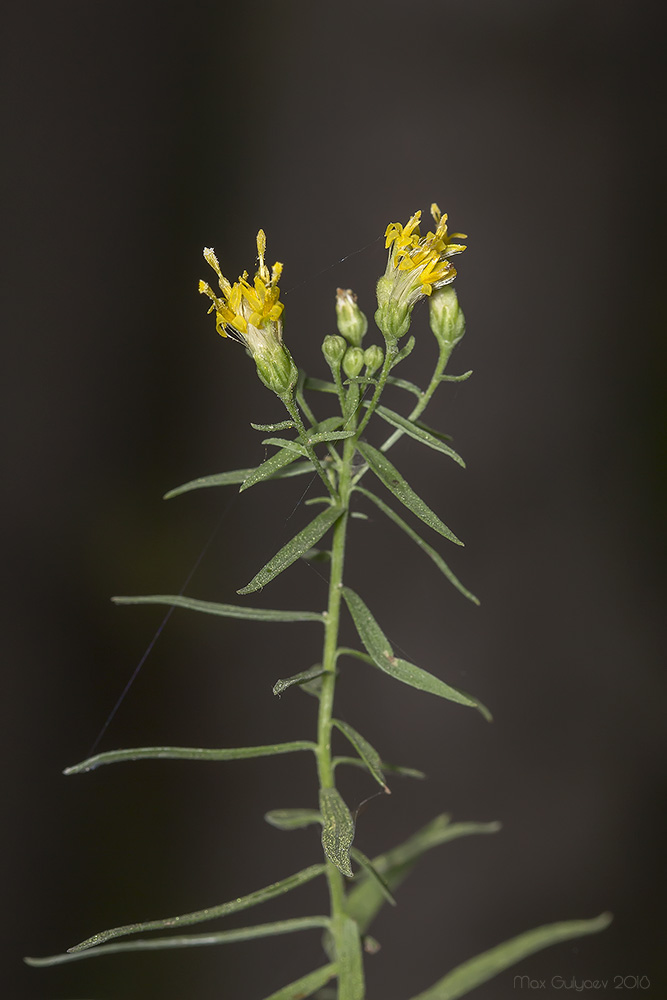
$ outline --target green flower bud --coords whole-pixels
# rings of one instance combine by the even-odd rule
[[[330,335],[325,337],[322,345],[322,352],[329,366],[333,372],[338,370],[347,349],[347,344],[343,337],[336,335]]]
[[[371,375],[382,366],[384,359],[384,351],[377,345],[373,345],[364,350],[364,362],[367,368],[368,374]]]
[[[358,347],[349,347],[346,352],[342,364],[345,375],[349,378],[353,378],[360,375],[364,362],[364,352]]]
[[[450,285],[434,291],[429,300],[429,316],[431,328],[442,349],[446,348],[450,351],[462,338],[465,332],[465,317],[459,305],[457,294],[454,287]]]
[[[359,347],[367,330],[368,320],[357,304],[357,297],[351,289],[346,289],[337,288],[336,306],[337,324],[339,331],[352,346]]]

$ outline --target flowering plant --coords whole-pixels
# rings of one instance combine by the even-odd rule
[[[442,814],[406,841],[370,860],[355,845],[355,816],[336,786],[336,768],[350,765],[363,768],[385,794],[393,776],[421,777],[420,772],[388,763],[360,732],[334,713],[338,660],[352,656],[396,681],[443,700],[473,709],[490,721],[490,712],[476,697],[395,654],[387,635],[364,599],[343,580],[349,517],[363,515],[356,503],[371,504],[409,536],[462,596],[478,604],[476,597],[461,583],[437,549],[417,532],[422,527],[459,547],[463,543],[414,490],[386,454],[404,436],[464,467],[448,436],[425,425],[420,417],[441,384],[465,381],[472,373],[444,374],[452,351],[465,333],[465,320],[452,284],[457,273],[449,258],[465,251],[463,234],[448,234],[447,217],[433,204],[435,231],[420,236],[418,211],[404,225],[393,223],[386,228],[387,267],[377,286],[376,323],[383,342],[362,347],[369,325],[352,290],[337,289],[336,311],[339,334],[326,337],[321,348],[332,378],[311,378],[298,369],[283,339],[283,305],[280,299],[281,264],[265,265],[266,237],[261,229],[257,236],[258,267],[252,282],[245,271],[234,284],[225,278],[212,248],[203,253],[218,278],[219,293],[202,280],[199,290],[211,300],[218,334],[243,342],[255,362],[260,379],[285,404],[287,420],[254,428],[269,435],[262,443],[277,450],[258,466],[196,479],[169,492],[168,498],[197,489],[237,484],[242,492],[259,484],[291,476],[318,475],[327,492],[309,502],[323,506],[319,513],[269,560],[237,594],[245,596],[262,590],[298,559],[307,558],[330,532],[328,604],[325,610],[282,610],[200,601],[179,594],[114,598],[118,604],[162,604],[232,618],[274,622],[317,622],[323,631],[322,661],[274,683],[274,695],[296,687],[315,697],[318,717],[309,738],[284,743],[231,748],[143,747],[100,753],[66,770],[71,775],[122,761],[161,758],[225,761],[299,752],[312,754],[318,781],[318,808],[280,809],[266,813],[267,822],[280,829],[317,827],[323,853],[300,871],[242,897],[190,913],[112,928],[94,935],[61,955],[27,961],[34,965],[48,965],[117,952],[213,945],[321,928],[325,961],[264,1000],[286,1000],[327,995],[326,986],[335,979],[337,1000],[365,1000],[364,955],[378,950],[368,931],[383,903],[395,904],[394,894],[419,857],[456,837],[496,832],[498,823],[452,822]],[[548,945],[604,929],[612,918],[604,913],[597,918],[550,924],[527,932],[463,963],[412,1000],[455,1000],[531,953]],[[201,934],[181,934],[180,928],[242,912],[321,876],[327,881],[328,912]],[[392,373],[415,347],[415,337],[398,346],[410,329],[414,307],[422,299],[428,299],[430,324],[437,346],[437,358],[430,381],[424,389]],[[407,415],[380,403],[386,388],[416,398]],[[360,640],[357,648],[342,647],[339,641],[341,614],[347,609]],[[317,417],[306,393],[321,394],[337,402],[337,411],[324,418]],[[370,421],[390,430],[378,448],[366,438]],[[331,742],[336,730],[350,745],[347,756],[334,755]],[[379,483],[411,521],[373,490]],[[138,934],[177,928],[177,934],[136,938]]]

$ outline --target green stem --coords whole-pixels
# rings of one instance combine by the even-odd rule
[[[355,452],[354,437],[345,441],[341,470],[338,483],[338,501],[344,512],[334,527],[331,556],[328,603],[326,617],[322,663],[323,671],[318,716],[316,757],[320,789],[335,788],[335,781],[331,747],[331,736],[336,674],[336,668],[347,526],[348,522],[352,472],[352,462]],[[326,871],[330,900],[331,931],[337,954],[341,954],[344,944],[342,939],[345,914],[345,892],[343,876],[333,863],[326,859]],[[339,995],[343,995],[347,987],[342,984],[339,976]]]
[[[301,442],[304,446],[309,457],[316,471],[325,485],[330,496],[335,499],[336,497],[336,492],[309,439],[308,433],[301,417],[299,410],[292,397],[284,396],[282,400],[290,415],[294,421],[300,436]]]
[[[373,414],[378,404],[382,393],[385,387],[388,376],[398,353],[397,343],[388,341],[383,365],[374,394],[364,416],[362,418],[357,431],[356,440],[358,440]]]
[[[422,395],[409,415],[407,419],[414,420],[418,418],[425,409],[438,386],[452,352],[452,347],[446,348],[441,347],[437,363],[435,368],[429,385]],[[399,438],[405,433],[397,428],[382,445],[380,450],[384,452],[388,451]]]

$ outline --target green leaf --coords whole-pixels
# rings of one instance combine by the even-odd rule
[[[270,582],[316,544],[333,525],[343,512],[342,507],[332,506],[322,512],[300,532],[285,545],[279,551],[253,578],[248,585],[238,590],[238,594],[243,595],[257,591]]]
[[[409,662],[394,656],[391,645],[361,598],[347,587],[343,587],[342,592],[360,637],[374,663],[379,669],[398,680],[417,689],[478,710],[490,722],[491,714],[477,699],[450,686],[432,674]]]
[[[445,382],[461,382],[466,380],[473,374],[473,370],[470,370],[459,376],[443,375],[440,377],[440,381]]]
[[[42,958],[25,958],[24,960],[29,966],[38,967],[52,966],[82,959],[115,953],[162,950],[222,944],[275,936],[287,933],[316,928],[326,928],[330,926],[330,918],[325,916],[312,916],[285,920],[243,928],[238,928],[221,932],[195,935],[183,935],[149,939],[140,939],[88,948],[84,951],[71,952]]]
[[[251,427],[256,430],[262,432],[273,433],[289,429],[293,429],[295,426],[294,421],[290,420],[285,420],[277,423],[261,424],[251,422]]]
[[[419,770],[392,764],[383,760],[381,764],[383,772],[389,772],[404,777],[410,777],[422,780],[426,779],[426,774]],[[366,765],[364,761],[357,757],[337,756],[332,759],[332,765],[334,769],[339,765],[349,765],[365,769]]]
[[[306,377],[304,384],[305,388],[310,390],[328,393],[337,394],[337,389],[335,384],[315,378]]]
[[[405,842],[373,859],[372,863],[377,872],[383,877],[392,892],[402,883],[422,855],[427,851],[449,841],[465,835],[496,833],[500,828],[499,823],[462,823],[452,824],[449,817],[444,814],[437,817]],[[362,933],[366,931],[383,905],[384,899],[374,881],[368,878],[363,882],[352,889],[347,898],[346,909],[349,914],[357,923]]]
[[[341,916],[339,926],[339,931],[335,938],[337,945],[338,983],[338,1000],[364,1000],[365,992],[363,965],[363,958],[359,930],[354,920],[347,916]]]
[[[183,608],[209,614],[246,620],[253,620],[275,622],[299,622],[312,621],[321,622],[325,620],[321,613],[306,611],[287,611],[237,606],[194,599],[180,595],[143,595],[139,596],[117,596],[110,599],[117,605],[157,604]]]
[[[602,931],[608,927],[612,919],[611,914],[605,913],[589,920],[574,920],[545,925],[520,935],[479,955],[457,967],[427,990],[415,996],[411,1000],[456,1000],[523,959],[545,948],[564,941]]]
[[[465,468],[465,463],[460,455],[439,438],[424,429],[415,422],[408,419],[383,406],[378,406],[375,412],[389,424],[401,430],[414,439],[450,457],[462,467]]]
[[[370,860],[359,849],[352,847],[350,852],[355,861],[359,864],[370,878],[376,883],[377,887],[385,899],[391,906],[397,906],[396,901],[390,891],[385,881],[375,868]]]
[[[421,538],[418,533],[383,501],[371,492],[360,486],[356,486],[355,490],[368,498],[388,517],[396,524],[426,553],[454,587],[464,596],[478,606],[480,600],[466,588],[458,579],[447,564],[436,550]]]
[[[322,818],[317,810],[307,809],[285,808],[287,809],[278,809],[267,812],[264,817],[265,821],[276,828],[283,830],[290,830],[302,828],[310,825],[322,823]]]
[[[351,726],[347,723],[333,718],[333,724],[349,741],[355,749],[373,777],[380,785],[387,794],[391,793],[386,783],[382,769],[382,764],[380,756],[370,743]]]
[[[240,493],[260,482],[276,477],[287,466],[294,462],[297,456],[296,452],[290,449],[281,449],[252,471],[252,472],[243,482],[240,488]],[[308,462],[299,464],[304,472],[314,471],[312,464],[309,460]]]
[[[265,479],[283,479],[307,473],[313,471],[313,464],[309,461],[301,463],[294,463],[285,468],[286,462],[274,463],[267,470],[266,463],[256,468],[241,469],[197,478],[173,489],[164,494],[164,499],[170,499],[181,494],[202,488],[238,484],[244,484],[262,469],[262,473],[250,485]],[[295,456],[284,455],[290,462],[294,462]],[[271,462],[275,455],[267,461]],[[249,488],[245,485],[242,489]]]
[[[253,468],[247,468],[227,472],[200,477],[172,489],[163,495],[163,499],[170,499],[183,493],[202,488],[227,485],[238,484],[243,482],[256,470]]]
[[[128,924],[103,931],[72,947],[68,951],[73,953],[103,944],[108,941],[132,934],[196,924],[210,920],[224,917],[260,904],[292,890],[320,875],[326,870],[324,864],[316,864],[280,881],[229,902],[178,916],[145,922]]]
[[[451,435],[433,428],[420,420],[415,420],[412,422],[435,437],[441,440],[451,442],[453,439]]]
[[[325,672],[321,664],[317,663],[306,670],[286,678],[278,680],[273,687],[273,694],[279,696],[285,691],[293,685],[300,685],[315,678],[320,677]]]
[[[359,442],[357,446],[363,457],[373,472],[380,480],[402,503],[431,528],[451,541],[458,545],[464,545],[413,490],[389,460],[378,450],[366,443]]]
[[[297,441],[290,440],[278,437],[270,437],[262,440],[262,445],[269,446],[275,446],[295,453],[303,457],[307,457],[307,451],[304,446]]]
[[[336,963],[330,963],[304,976],[270,995],[264,1000],[305,1000],[332,979],[337,974],[337,967]]]
[[[345,875],[349,877],[353,876],[349,858],[349,852],[354,836],[354,824],[348,808],[341,796],[335,788],[322,788],[319,795],[320,809],[323,824],[322,835],[322,845],[327,858]]]
[[[388,376],[386,383],[396,387],[401,388],[414,394],[420,399],[424,394],[422,389],[413,383],[404,379],[392,376]]]
[[[352,437],[357,432],[353,430],[333,431],[324,431],[308,434],[308,442],[313,445],[326,442],[346,439]]]
[[[150,759],[173,759],[211,761],[223,761],[247,759],[277,755],[306,750],[317,750],[317,745],[310,741],[294,741],[285,743],[236,748],[213,749],[189,747],[155,746],[124,749],[101,753],[63,770],[65,775],[89,772],[100,766],[114,763]]]

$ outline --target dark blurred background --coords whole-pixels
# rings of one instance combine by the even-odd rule
[[[614,911],[608,932],[539,954],[520,968],[535,978],[607,979],[648,976],[650,997],[664,997],[664,678],[659,650],[664,417],[664,5],[531,0],[458,2],[107,3],[10,3],[3,12],[5,252],[6,541],[4,767],[4,997],[257,1000],[320,962],[318,934],[180,953],[102,959],[43,971],[25,968],[20,956],[57,952],[105,926],[189,911],[249,892],[320,858],[317,832],[280,833],[262,822],[267,808],[314,805],[313,765],[299,756],[226,764],[144,762],[65,779],[61,769],[85,757],[164,614],[160,608],[114,608],[111,593],[177,592],[222,516],[223,520],[186,592],[229,603],[262,563],[306,521],[302,478],[257,488],[239,497],[233,487],[161,501],[164,490],[198,475],[259,463],[265,452],[248,422],[281,419],[279,403],[261,386],[241,349],[217,337],[196,281],[208,275],[201,247],[214,246],[229,277],[254,264],[256,230],[267,230],[269,262],[284,261],[285,337],[298,363],[322,377],[321,339],[334,330],[334,288],[352,286],[371,315],[375,280],[384,268],[383,229],[435,200],[470,240],[457,284],[469,329],[449,368],[476,371],[470,382],[443,387],[426,418],[454,435],[468,469],[402,441],[392,455],[414,486],[468,545],[439,547],[483,606],[469,605],[389,522],[355,522],[347,576],[408,657],[481,697],[496,722],[395,684],[355,661],[342,662],[339,711],[390,759],[427,770],[428,782],[393,781],[393,796],[373,799],[358,823],[358,843],[369,856],[393,845],[443,809],[459,820],[502,820],[500,835],[456,841],[423,861],[373,931],[384,947],[368,964],[368,1000],[406,1000],[472,954],[538,924]],[[314,703],[296,690],[274,700],[271,684],[319,658],[317,627],[242,623],[176,612],[101,742],[100,749],[156,743],[229,747],[312,736]],[[326,584],[301,562],[252,602],[262,606],[323,608]],[[235,921],[244,924],[323,910],[324,885],[314,884]],[[423,381],[435,356],[424,309],[413,322],[419,342],[404,374]],[[480,1000],[515,998],[512,971],[476,991]],[[340,782],[352,806],[374,792],[374,785],[356,772]]]

